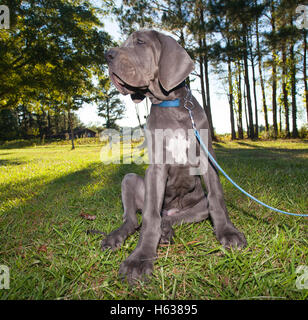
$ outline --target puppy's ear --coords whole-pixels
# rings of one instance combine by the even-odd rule
[[[194,70],[194,64],[188,53],[171,37],[157,32],[158,39],[161,45],[161,49],[159,62],[159,66],[158,78],[163,88],[168,92],[177,86],[187,78],[190,73]]]
[[[131,98],[134,103],[140,103],[143,99],[144,101],[145,96],[143,94],[139,93],[133,93],[135,94],[131,94]]]

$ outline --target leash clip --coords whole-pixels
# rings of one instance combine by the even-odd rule
[[[195,105],[192,101],[192,96],[191,89],[190,91],[187,87],[187,94],[185,98],[184,96],[184,108],[188,110],[190,118],[192,123],[192,127],[196,133],[197,130],[193,116],[192,111],[196,106]],[[193,107],[190,108],[186,105],[189,104]]]

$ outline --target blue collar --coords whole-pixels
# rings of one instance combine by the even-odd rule
[[[153,104],[153,106],[164,107],[179,107],[180,105],[180,99],[177,99],[173,100],[168,100],[164,101],[159,104]]]

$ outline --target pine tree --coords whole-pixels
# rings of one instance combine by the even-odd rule
[[[125,110],[125,106],[123,105],[121,101],[118,97],[120,93],[116,89],[111,86],[109,80],[101,81],[102,91],[96,96],[96,100],[98,104],[98,115],[105,119],[105,128],[112,128],[116,129],[117,127],[116,121],[122,119],[124,115]]]

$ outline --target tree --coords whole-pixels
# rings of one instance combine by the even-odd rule
[[[199,75],[201,87],[202,103],[209,122],[212,140],[216,140],[212,118],[210,84],[209,72],[212,49],[208,42],[210,34],[212,30],[212,24],[209,20],[209,16],[206,10],[208,4],[207,1],[198,0],[194,3],[185,2],[173,1],[177,11],[182,13],[180,14],[185,17],[184,25],[177,24],[177,29],[180,33],[180,42],[184,48],[193,47],[192,54],[199,62]],[[184,39],[184,29],[187,25],[187,33],[192,35],[194,40],[194,44],[189,46]],[[173,18],[168,16],[169,26],[173,26]],[[195,14],[189,15],[190,10]],[[189,7],[184,7],[184,3]]]
[[[106,68],[104,55],[105,47],[111,45],[111,38],[106,32],[98,30],[103,26],[100,17],[104,12],[85,0],[77,0],[73,1],[67,0],[31,0],[27,1],[14,1],[10,7],[12,18],[12,25],[10,30],[0,30],[0,108],[16,108],[20,105],[26,105],[28,109],[38,104],[46,110],[47,118],[52,105],[69,112],[81,106],[83,102],[89,101],[90,97],[94,90],[93,80],[102,77]],[[104,5],[105,10],[108,5],[108,1]]]
[[[272,106],[273,120],[274,136],[276,139],[278,135],[277,114],[277,65],[278,59],[277,46],[278,42],[277,33],[277,10],[277,1],[271,0],[269,6],[270,13],[268,17],[269,21],[270,21],[271,31],[265,33],[267,44],[271,49],[272,54],[270,62],[272,68],[271,72],[272,98]]]
[[[293,124],[292,131],[292,137],[294,138],[298,138],[299,134],[298,135],[297,122],[297,112],[296,91],[296,72],[297,72],[296,68],[295,49],[294,49],[296,38],[294,40],[294,37],[292,42],[291,40],[290,49],[290,60],[291,64],[290,71],[291,79],[291,83],[292,113],[292,126]],[[290,23],[291,29],[293,26],[293,16],[291,12],[290,17]]]
[[[11,110],[7,109],[3,110],[0,110],[0,141],[9,140],[18,137],[18,126],[19,128],[18,121],[18,117],[17,113]]]
[[[98,103],[98,115],[105,119],[105,128],[117,128],[116,121],[122,119],[124,115],[125,109],[125,105],[123,105],[121,101],[118,97],[119,93],[115,88],[111,87],[109,80],[101,81],[102,91],[96,96],[96,100]]]
[[[255,22],[256,28],[255,32],[256,34],[256,44],[257,48],[258,66],[260,79],[260,83],[262,95],[263,112],[264,114],[265,128],[267,132],[269,131],[268,112],[268,110],[266,100],[265,86],[264,81],[264,77],[262,67],[262,54],[260,40],[260,31],[259,33],[260,17],[256,15],[256,24]],[[257,0],[255,0],[255,7],[257,4]],[[263,49],[263,53],[264,55],[264,51]]]
[[[304,45],[304,49],[303,64],[303,73],[304,79],[305,97],[306,110],[307,120],[307,124],[308,122],[308,86],[307,69],[307,49],[308,51],[307,42],[307,31],[305,28],[303,32]]]

